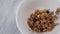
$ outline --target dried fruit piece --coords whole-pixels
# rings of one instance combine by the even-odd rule
[[[43,32],[44,28],[42,27],[40,27],[40,31]]]
[[[38,20],[35,18],[33,18],[33,22],[36,22]]]
[[[47,13],[49,13],[49,10],[46,10]]]

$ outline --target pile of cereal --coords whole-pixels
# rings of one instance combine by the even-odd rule
[[[57,15],[54,15],[54,12],[52,12],[48,10],[37,10],[39,9],[35,10],[36,11],[29,16],[31,17],[29,17],[27,22],[29,26],[33,31],[38,32],[46,32],[54,30],[53,29],[58,23],[53,22],[58,18]],[[60,11],[56,11],[56,14],[59,12]],[[58,9],[57,8],[57,10],[58,10]]]

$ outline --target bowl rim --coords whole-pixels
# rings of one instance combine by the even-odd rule
[[[18,19],[18,15],[19,9],[21,6],[25,1],[23,0],[19,3],[19,5],[16,12],[16,25],[18,29],[21,33],[22,34],[24,34],[21,29],[19,25],[18,21],[17,17]]]

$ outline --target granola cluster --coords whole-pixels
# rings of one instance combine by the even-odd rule
[[[39,9],[35,10],[36,11],[29,16],[31,17],[29,17],[27,22],[29,26],[33,31],[38,32],[46,32],[54,30],[53,29],[58,23],[53,22],[58,18],[57,15],[54,14],[54,12],[47,10],[37,10]],[[59,9],[57,9],[56,14],[58,14],[60,12]]]

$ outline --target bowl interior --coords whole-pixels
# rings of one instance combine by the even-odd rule
[[[59,28],[60,30],[60,25],[56,26],[53,31],[44,33],[37,33],[32,31],[29,27],[27,23],[27,20],[31,12],[33,12],[33,10],[38,9],[49,9],[54,10],[59,7],[60,7],[60,2],[57,0],[28,0],[24,2],[21,4],[21,5],[17,14],[17,25],[20,27],[18,27],[23,34],[59,34],[60,32]],[[59,18],[57,22],[59,22],[60,19],[60,18]],[[59,24],[60,24],[60,23],[59,23]]]

